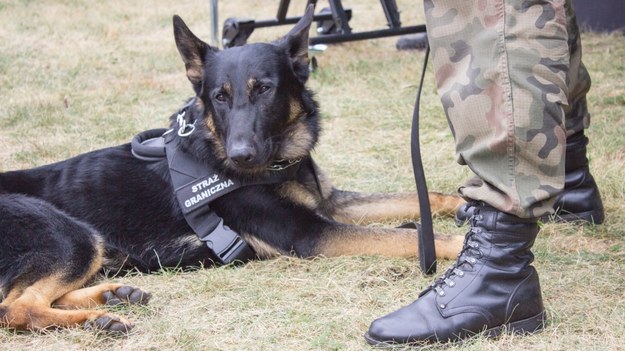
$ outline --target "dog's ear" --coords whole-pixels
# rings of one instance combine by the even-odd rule
[[[287,35],[277,41],[277,44],[285,49],[290,56],[296,74],[302,82],[306,81],[309,75],[309,59],[308,55],[309,37],[309,32],[314,14],[314,5],[309,5],[306,10],[305,13],[295,26],[291,29]]]
[[[192,84],[195,91],[198,96],[201,91],[204,68],[204,60],[207,54],[214,52],[214,49],[194,35],[184,22],[178,15],[174,15],[173,19],[174,35],[177,48],[184,62],[188,79]]]

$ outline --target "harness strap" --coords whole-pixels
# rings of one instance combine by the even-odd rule
[[[223,220],[208,205],[215,199],[241,187],[240,183],[233,179],[227,178],[211,169],[200,163],[187,153],[180,151],[172,132],[165,135],[164,142],[170,173],[175,194],[187,223],[193,230],[201,241],[205,242],[207,246],[215,255],[221,264],[228,264],[234,261],[247,262],[256,256],[251,247],[234,231],[224,225]]]
[[[436,255],[431,211],[427,186],[420,152],[419,135],[419,116],[420,100],[430,49],[429,44],[426,48],[425,57],[418,90],[414,107],[411,134],[411,152],[413,169],[419,202],[421,218],[421,225],[415,224],[414,226],[417,230],[419,247],[418,248],[420,265],[421,269],[425,274],[430,275],[436,273]]]
[[[223,220],[212,211],[208,205],[206,205],[188,213],[184,214],[185,219],[201,241],[203,241],[214,254],[221,264],[228,264],[237,261],[246,262],[255,258],[256,254],[253,250],[235,231],[224,225]]]
[[[187,223],[196,234],[200,240],[204,242],[214,255],[220,264],[227,264],[237,261],[247,262],[257,256],[250,246],[234,231],[224,224],[222,219],[210,208],[209,203],[217,198],[230,192],[242,186],[239,182],[225,177],[200,163],[188,154],[179,150],[173,133],[167,133],[167,129],[152,129],[141,133],[134,137],[131,142],[132,155],[141,160],[151,162],[167,159],[171,178],[177,200]]]

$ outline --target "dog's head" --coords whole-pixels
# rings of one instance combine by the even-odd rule
[[[211,145],[214,154],[225,166],[241,174],[259,174],[277,164],[292,162],[309,155],[318,138],[318,124],[317,107],[310,92],[304,87],[309,75],[308,44],[308,34],[313,15],[313,9],[311,5],[303,17],[286,36],[272,43],[257,43],[221,50],[215,49],[196,37],[178,16],[174,16],[174,33],[177,47],[185,64],[187,77],[191,82],[197,96],[196,102],[192,108],[196,127],[201,133],[194,133],[193,137]]]

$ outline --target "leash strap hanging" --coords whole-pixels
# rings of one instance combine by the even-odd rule
[[[413,169],[419,202],[421,218],[421,225],[413,223],[418,235],[418,246],[420,266],[422,271],[428,275],[436,273],[436,257],[433,228],[431,211],[426,180],[421,157],[419,139],[419,121],[420,99],[430,51],[429,45],[427,45],[425,55],[424,62],[413,112],[413,116],[411,134],[411,152]]]

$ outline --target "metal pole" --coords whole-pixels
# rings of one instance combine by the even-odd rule
[[[216,47],[219,47],[218,30],[218,0],[211,0],[210,6],[211,8],[211,44]]]

